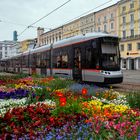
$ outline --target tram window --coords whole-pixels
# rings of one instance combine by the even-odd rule
[[[68,55],[66,54],[61,55],[57,56],[57,68],[68,68]]]
[[[80,69],[81,69],[81,49],[80,48],[76,48],[74,54],[75,52],[74,61],[74,67]]]
[[[93,40],[92,45],[93,49],[96,49],[97,45],[96,47],[96,42],[94,41]]]
[[[91,63],[92,57],[92,53],[91,48],[87,48],[86,51],[86,68],[91,68],[92,66],[92,61]]]
[[[30,58],[31,58],[30,61],[30,65],[31,67],[35,67],[36,65],[36,55],[34,54],[32,54]]]
[[[98,61],[98,53],[97,48],[92,48],[88,47],[90,48],[86,48],[86,68],[91,68],[95,69]]]
[[[22,65],[23,67],[27,67],[28,65],[28,57],[27,56],[23,56],[22,59]]]
[[[64,68],[68,68],[68,56],[69,55],[65,54],[63,55],[62,56],[62,67]]]
[[[37,54],[37,59],[36,66],[39,67],[40,67],[40,53]]]
[[[62,56],[57,56],[57,68],[61,68],[62,64]]]
[[[40,63],[41,67],[46,67],[46,53],[41,53],[41,57],[40,55],[41,59]]]

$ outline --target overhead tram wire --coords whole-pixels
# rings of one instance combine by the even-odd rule
[[[59,9],[71,1],[72,0],[69,0],[67,1],[61,5],[50,12],[36,21],[31,24],[24,29],[18,36],[22,35],[28,28],[33,27],[33,25],[40,21],[51,14]]]
[[[96,9],[105,5],[106,4],[110,3],[110,2],[114,0],[110,0],[106,2],[101,4],[101,5],[98,6],[86,12],[85,12],[82,14],[68,21],[63,24],[64,25],[77,19],[91,12]]]
[[[23,24],[19,23],[15,23],[11,21],[7,21],[3,20],[0,19],[0,23],[1,22],[14,25],[27,27],[28,25]],[[51,28],[42,27],[45,29],[51,30]],[[32,28],[39,28],[36,26],[32,26]]]

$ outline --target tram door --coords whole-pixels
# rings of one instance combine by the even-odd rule
[[[73,65],[74,63],[73,70],[73,79],[76,80],[82,80],[82,76],[81,63],[81,48],[74,48],[74,54]]]

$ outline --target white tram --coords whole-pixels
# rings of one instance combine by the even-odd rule
[[[65,77],[71,78],[71,79],[84,81],[104,83],[121,83],[123,80],[123,75],[120,69],[120,60],[119,45],[119,41],[118,37],[103,33],[96,32],[94,33],[90,33],[69,38],[62,40],[50,45],[45,45],[17,55],[3,60],[5,63],[5,70],[9,72],[23,73],[32,74],[42,74],[47,76],[51,75],[55,75]]]

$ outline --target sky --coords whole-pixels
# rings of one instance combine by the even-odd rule
[[[31,39],[37,37],[37,27],[41,27],[45,28],[45,32],[49,30],[49,29],[53,29],[60,26],[81,15],[84,13],[89,11],[93,9],[93,12],[95,12],[111,5],[117,3],[118,0],[71,0],[65,5],[59,9],[43,19],[35,24],[33,25],[36,27],[31,27],[27,29],[24,33],[20,33],[27,27],[52,11],[63,4],[69,0],[0,0],[0,41],[7,40],[12,40],[13,38],[13,31],[15,31],[16,30],[19,36],[18,37],[18,41],[21,41],[27,39]],[[103,3],[108,3],[106,4]]]

